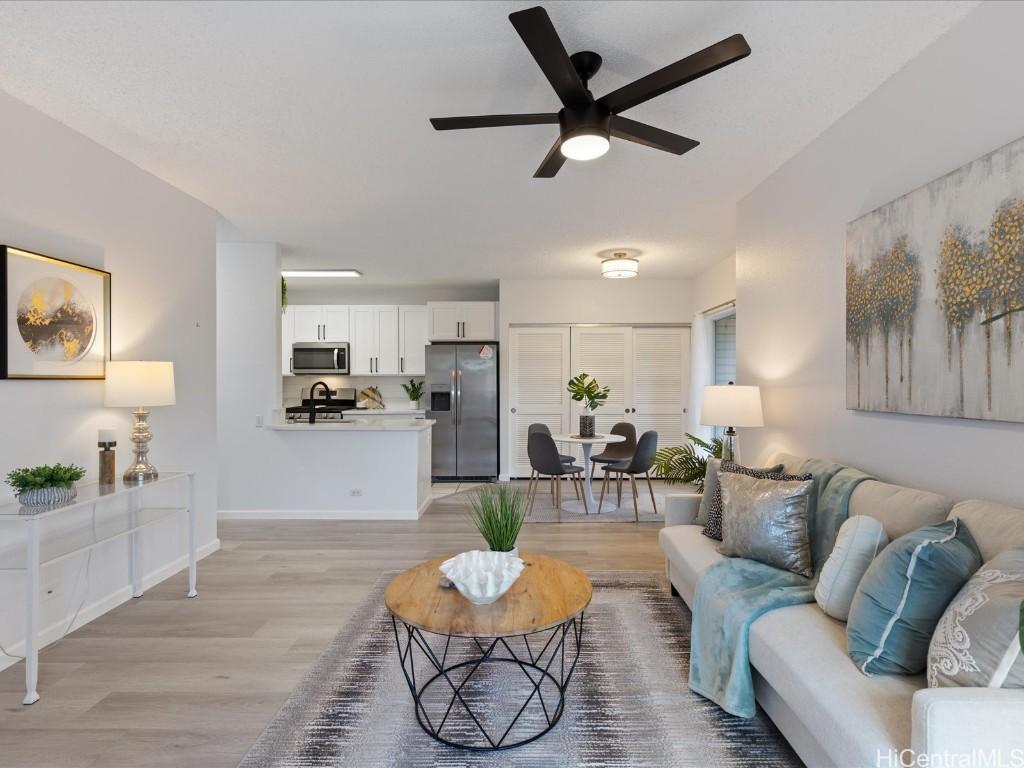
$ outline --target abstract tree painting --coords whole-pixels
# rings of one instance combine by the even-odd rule
[[[1024,312],[1019,311],[1024,304],[1024,138],[968,164],[848,224],[846,256],[846,321],[847,407],[861,410],[1024,422]]]

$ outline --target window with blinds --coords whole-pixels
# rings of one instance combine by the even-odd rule
[[[714,385],[724,385],[736,382],[736,316],[735,314],[714,320]],[[714,427],[714,436],[721,437],[724,432],[724,427]]]

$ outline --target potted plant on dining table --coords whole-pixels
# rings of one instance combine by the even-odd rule
[[[567,389],[573,401],[583,404],[584,412],[580,416],[580,426],[579,437],[595,437],[596,419],[594,413],[608,398],[610,393],[610,387],[601,387],[595,378],[584,372],[580,372],[580,374],[570,379],[567,385]]]

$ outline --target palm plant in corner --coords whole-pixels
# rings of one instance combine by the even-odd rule
[[[709,458],[722,458],[723,440],[717,437],[709,442],[687,432],[688,444],[663,448],[656,452],[654,460],[655,475],[664,479],[667,484],[685,483],[695,485],[697,492],[702,494],[704,490],[704,479]]]
[[[522,489],[516,488],[507,483],[482,485],[470,498],[470,517],[492,551],[510,553],[518,556],[516,542],[527,512],[527,494]]]

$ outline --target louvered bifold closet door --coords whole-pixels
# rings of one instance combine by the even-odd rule
[[[510,328],[509,362],[510,378],[509,396],[510,412],[509,430],[510,438],[510,476],[515,477],[529,477],[531,470],[527,453],[527,440],[529,424],[536,422],[545,423],[555,434],[572,430],[568,422],[569,412],[569,399],[566,389],[569,373],[569,358],[570,335],[568,326],[539,328],[519,327]]]
[[[571,362],[571,375],[585,372],[596,378],[599,384],[610,388],[609,398],[596,413],[596,433],[607,434],[615,423],[630,420],[629,411],[631,400],[632,329],[628,327],[584,327],[572,327]],[[574,435],[579,431],[579,416],[582,412],[581,404],[571,402],[571,430]],[[582,457],[582,451],[577,446],[574,452],[578,459]],[[603,449],[599,445],[594,452],[598,453]]]
[[[631,405],[631,418],[639,435],[648,430],[657,430],[659,447],[682,445],[685,439],[689,381],[689,329],[680,327],[646,328],[632,328],[632,349],[633,401]]]

